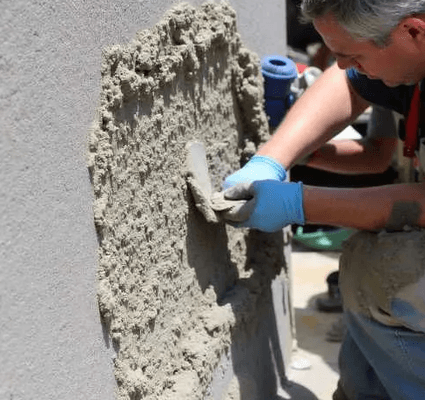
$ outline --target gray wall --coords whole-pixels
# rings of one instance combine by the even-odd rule
[[[113,399],[115,384],[112,365],[113,349],[108,348],[99,319],[96,297],[97,240],[93,222],[92,205],[92,191],[86,165],[87,132],[93,120],[99,94],[101,52],[104,47],[127,42],[140,30],[153,26],[174,2],[162,0],[118,1],[42,1],[16,0],[2,4],[0,16],[0,127],[0,360],[0,399]],[[260,55],[285,52],[285,2],[273,0],[267,6],[256,1],[239,0],[230,2],[238,14],[240,32],[245,45]]]

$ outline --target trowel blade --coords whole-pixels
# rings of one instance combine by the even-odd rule
[[[203,144],[199,142],[189,142],[186,146],[187,155],[186,159],[187,177],[187,182],[195,202],[195,205],[204,216],[207,221],[215,223],[225,220],[237,222],[243,217],[242,221],[247,218],[246,212],[249,214],[251,208],[246,206],[247,200],[228,200],[224,198],[223,192],[219,192],[213,193],[208,167],[205,148]]]
[[[212,186],[209,174],[205,148],[203,143],[197,142],[190,142],[186,144],[187,154],[187,166],[188,174],[192,176],[196,181],[199,186],[206,197],[210,197],[212,193]]]
[[[186,146],[187,155],[186,156],[187,182],[190,189],[197,208],[204,216],[207,221],[215,223],[220,222],[218,217],[212,208],[211,200],[212,186],[209,174],[205,148],[203,144],[199,142],[189,142]]]

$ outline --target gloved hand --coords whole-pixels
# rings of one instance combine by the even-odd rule
[[[296,224],[303,225],[305,221],[303,206],[303,189],[302,182],[295,183],[281,182],[274,180],[263,180],[250,183],[245,183],[239,184],[228,189],[224,193],[224,197],[230,200],[239,200],[243,199],[248,200],[244,205],[235,208],[223,214],[224,219],[228,221],[232,225],[238,227],[247,227],[257,229],[266,232],[275,232],[290,224]]]
[[[265,180],[270,179],[280,181],[286,180],[286,171],[283,166],[272,158],[267,156],[254,155],[242,168],[226,178],[222,185],[224,191],[225,190],[239,183],[249,182],[248,183],[258,180]]]

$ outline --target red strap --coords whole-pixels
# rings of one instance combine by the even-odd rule
[[[420,110],[420,88],[418,83],[415,88],[412,98],[410,106],[409,112],[406,123],[406,135],[404,143],[404,149],[403,153],[405,157],[413,158],[415,156],[415,152],[417,144],[417,138],[419,122]]]

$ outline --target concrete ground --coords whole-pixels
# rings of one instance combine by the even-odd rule
[[[332,394],[336,387],[339,375],[337,362],[340,343],[326,341],[326,334],[334,322],[342,315],[338,313],[324,313],[317,310],[315,303],[318,297],[327,295],[327,289],[326,278],[329,273],[338,269],[340,252],[331,252],[315,251],[298,244],[294,242],[292,256],[293,286],[293,295],[295,314],[297,346],[293,354],[287,375],[290,382],[286,393],[280,393],[281,399],[314,400],[332,400]]]

